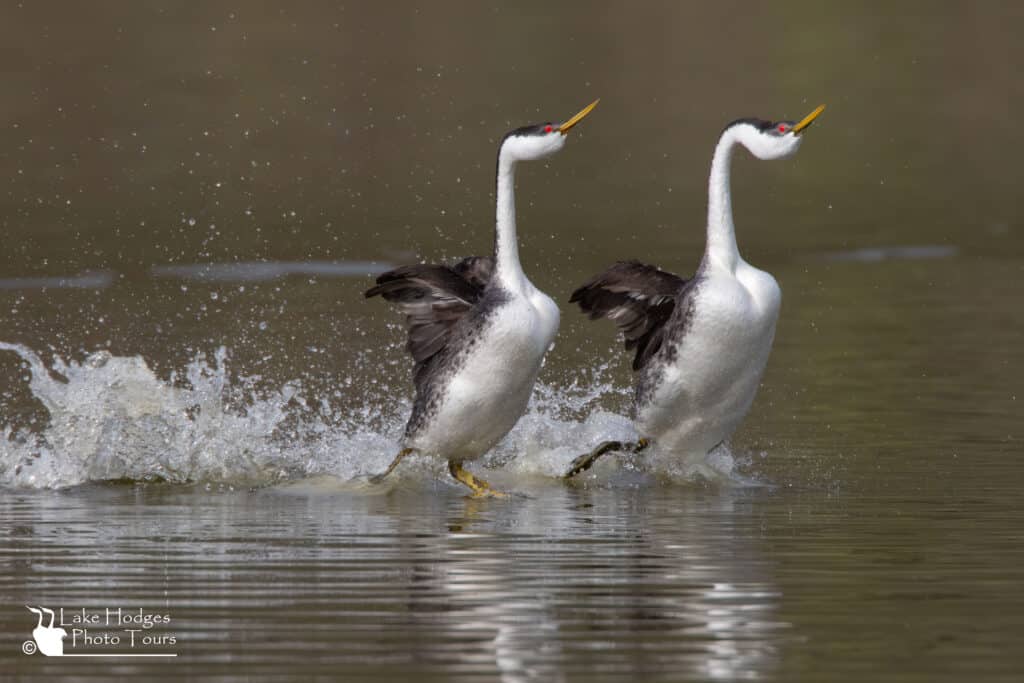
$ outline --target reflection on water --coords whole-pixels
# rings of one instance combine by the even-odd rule
[[[158,665],[119,663],[123,672],[179,676],[200,671],[230,676],[237,661],[267,673],[324,674],[343,670],[349,678],[394,676],[414,668],[429,678],[500,674],[501,681],[568,680],[600,674],[645,672],[653,680],[689,676],[725,681],[770,674],[791,631],[777,616],[780,594],[756,537],[749,534],[738,494],[678,495],[664,489],[642,496],[631,490],[599,493],[550,486],[534,498],[493,505],[452,495],[424,496],[423,492],[361,497],[315,489],[208,494],[198,491],[119,487],[64,494],[16,494],[4,499],[1,510],[11,523],[0,555],[4,642],[21,642],[31,624],[14,609],[26,595],[45,605],[140,607],[170,613],[178,639],[178,661]],[[55,673],[61,664],[36,657],[11,660],[16,672]],[[81,675],[105,672],[107,664],[75,664]]]
[[[692,497],[674,503],[657,494],[642,513],[631,496],[582,496],[556,489],[543,492],[544,502],[515,506],[510,512],[484,510],[481,504],[467,506],[466,518],[456,522],[445,543],[445,559],[432,574],[435,585],[449,596],[449,603],[472,606],[456,612],[459,631],[493,633],[493,658],[508,680],[559,680],[559,672],[657,671],[698,674],[726,681],[771,671],[777,642],[784,636],[784,624],[776,623],[774,609],[778,593],[770,584],[760,557],[743,543],[708,536],[709,529],[694,529],[694,520],[711,515],[731,515],[733,501],[727,496],[701,504]],[[565,661],[587,662],[566,667]]]
[[[498,501],[469,501],[449,487],[431,484],[384,493],[354,494],[324,482],[233,493],[167,485],[97,486],[59,492],[8,492],[0,501],[0,638],[4,673],[29,679],[68,674],[69,663],[17,651],[35,622],[21,605],[98,609],[110,606],[170,614],[179,657],[173,662],[76,660],[73,671],[83,679],[116,673],[176,680],[201,673],[231,682],[254,672],[302,677],[339,675],[355,680],[591,680],[595,678],[662,680],[864,680],[885,660],[907,680],[1012,680],[1020,662],[1013,649],[1019,629],[1024,558],[1014,520],[1015,498],[970,494],[946,505],[920,491],[916,497],[861,489],[856,497],[815,490],[689,488],[621,483],[591,488],[536,487],[532,497]],[[903,490],[912,490],[904,475],[894,472]],[[964,612],[986,618],[964,623]]]

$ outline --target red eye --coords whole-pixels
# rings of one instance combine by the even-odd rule
[[[779,124],[778,126],[778,130],[781,134],[782,133],[786,132],[787,128],[788,127],[784,124]]]
[[[552,125],[546,125],[544,130],[546,133],[550,133],[554,130],[553,129]]]

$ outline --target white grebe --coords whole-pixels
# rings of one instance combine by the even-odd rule
[[[801,133],[825,110],[823,104],[797,123],[741,119],[726,126],[715,150],[710,171],[706,251],[695,275],[688,280],[637,261],[618,262],[576,290],[570,299],[593,319],[604,317],[614,321],[624,335],[626,350],[636,349],[633,367],[637,377],[633,421],[641,438],[636,443],[606,442],[574,460],[566,475],[567,479],[587,469],[604,453],[616,450],[640,451],[653,441],[661,451],[675,455],[703,457],[729,437],[739,425],[752,404],[770,353],[782,294],[773,276],[746,263],[738,252],[732,215],[730,188],[730,166],[734,149],[740,144],[761,160],[781,159],[795,154],[802,141]]]
[[[523,272],[519,258],[514,205],[514,173],[517,162],[542,159],[562,149],[568,132],[596,106],[597,100],[562,124],[546,123],[519,128],[508,133],[500,144],[497,161],[496,202],[496,231],[494,257],[469,257],[452,266],[424,264],[400,267],[377,277],[377,285],[366,292],[367,297],[378,295],[398,304],[406,315],[409,331],[408,348],[414,359],[415,401],[399,453],[383,473],[370,479],[375,482],[388,475],[408,453],[417,452],[446,459],[452,476],[473,490],[473,496],[502,495],[463,468],[462,463],[480,457],[510,431],[525,410],[545,353],[550,347],[559,325],[559,309],[552,299],[535,288]]]

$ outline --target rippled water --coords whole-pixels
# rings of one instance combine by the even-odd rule
[[[1,10],[10,84],[0,124],[0,592],[0,680],[192,679],[403,680],[1019,680],[1024,673],[1024,509],[1021,505],[1024,369],[1024,231],[1013,151],[1024,143],[1018,121],[1021,11],[1011,4],[793,5],[456,5],[356,7],[184,4],[64,7],[59,15],[29,3]],[[775,347],[755,408],[725,453],[686,467],[653,466],[646,457],[610,457],[568,486],[557,479],[572,457],[605,438],[629,439],[629,365],[610,326],[587,322],[565,302],[573,287],[615,258],[637,257],[686,275],[700,259],[708,155],[723,124],[739,116],[797,117],[821,101],[829,106],[794,160],[769,164],[737,157],[734,185],[738,236],[745,258],[776,275],[785,295]],[[483,253],[491,247],[494,146],[511,126],[567,115],[598,95],[603,100],[556,159],[522,169],[517,195],[524,266],[536,284],[561,302],[563,324],[526,417],[476,468],[513,498],[469,501],[437,464],[412,457],[384,487],[358,483],[393,457],[411,396],[400,315],[361,295],[376,274],[394,264]],[[170,617],[149,631],[148,658],[23,655],[37,619],[25,606],[92,614],[108,609]],[[123,645],[90,645],[93,654],[126,653]]]
[[[1011,680],[1021,664],[1013,649],[1022,624],[1019,586],[1023,577],[1017,500],[979,490],[943,499],[918,488],[895,494],[770,487],[712,490],[623,482],[607,487],[567,488],[550,483],[531,486],[531,498],[497,503],[468,500],[444,486],[409,486],[381,495],[344,493],[331,483],[311,482],[280,490],[230,492],[165,486],[91,486],[61,494],[9,493],[0,507],[9,521],[0,559],[9,569],[0,581],[4,595],[35,595],[71,607],[138,607],[170,615],[181,661],[139,664],[125,659],[78,661],[73,667],[82,677],[131,672],[177,679],[202,672],[233,681],[245,672],[403,679],[407,677],[524,680],[615,678],[736,680],[745,678],[841,680],[887,672],[902,680],[959,679],[987,674]],[[7,664],[24,673],[67,674],[66,660],[14,659]],[[9,609],[1,637],[13,646],[28,636],[28,620]]]

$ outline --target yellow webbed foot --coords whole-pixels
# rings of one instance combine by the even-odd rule
[[[472,489],[471,498],[484,498],[488,497],[503,498],[507,498],[508,494],[495,489],[486,481],[480,478],[476,477],[471,473],[463,468],[460,463],[449,461],[449,470],[452,476],[461,483]]]

